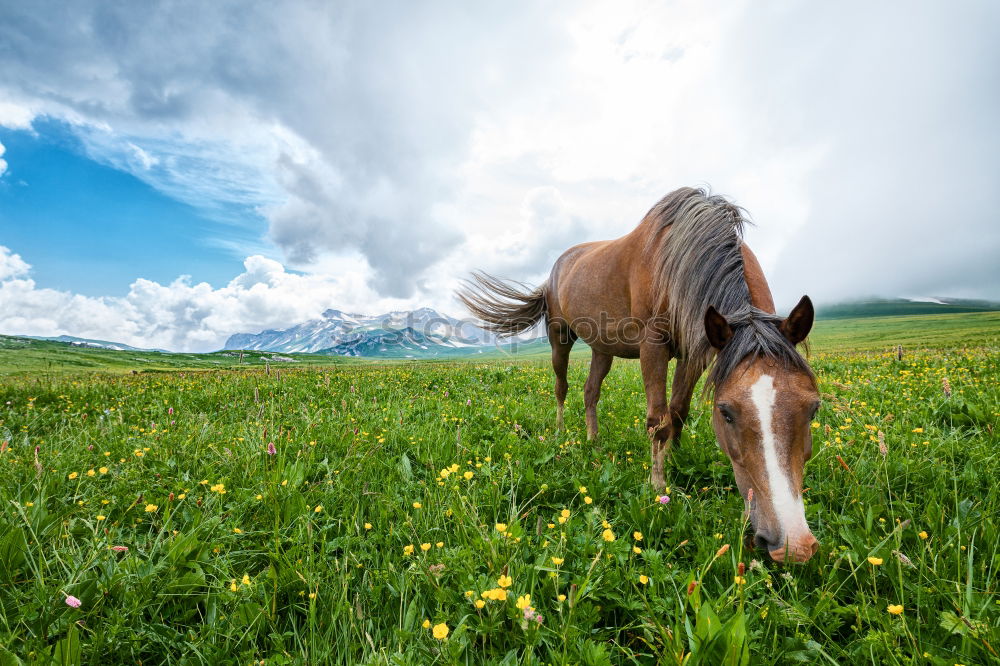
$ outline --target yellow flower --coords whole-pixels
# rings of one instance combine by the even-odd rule
[[[820,423],[815,421],[814,420],[811,424],[811,426],[813,429],[817,429],[820,427]]]
[[[308,598],[311,599],[315,599],[317,595],[315,592],[312,592],[308,594]]]
[[[560,524],[564,524],[567,520],[567,518],[563,516],[559,516],[561,517],[558,517],[558,521]]]
[[[571,514],[570,515],[570,510],[566,509],[563,509],[560,514],[562,518],[569,518]]]
[[[633,538],[637,541],[642,541],[643,537],[642,533],[638,531],[634,531],[633,534]]]
[[[314,510],[315,513],[319,513],[322,512],[323,508],[322,505],[317,505]]]
[[[432,632],[434,637],[439,640],[444,640],[448,637],[449,629],[446,623],[440,623],[433,626]]]
[[[465,595],[468,599],[469,598],[473,597],[475,593],[471,590],[467,590],[465,593]]]
[[[921,427],[917,427],[919,428],[915,428],[911,431],[914,433],[923,433],[924,431],[925,430]]]
[[[427,629],[431,628],[431,623],[429,619],[425,619],[422,624],[423,629]]]
[[[649,578],[644,574],[643,574],[639,576],[639,582],[643,585],[647,585],[649,581]]]
[[[559,566],[564,562],[564,558],[558,557],[551,557],[552,561],[554,565]]]
[[[553,529],[555,526],[555,524],[553,523],[547,523],[547,528],[549,529]]]
[[[238,587],[236,582],[237,581],[233,580],[230,585],[230,589],[233,593],[234,592],[238,591]]]
[[[444,542],[442,541],[440,541],[435,544],[437,548],[443,548],[444,546]]]
[[[742,585],[746,583],[746,578],[738,575],[734,577],[734,582],[738,585]]]
[[[918,535],[922,540],[926,540],[928,537],[928,533],[925,531],[921,531]]]
[[[242,532],[243,531],[239,528],[233,528],[233,533],[237,534],[241,534]]]
[[[256,500],[262,500],[263,498],[262,494],[257,494],[255,497]]]
[[[288,483],[287,479],[285,480],[283,480],[280,485],[284,487],[288,485]]]
[[[557,600],[560,602],[561,602],[565,601],[567,597],[566,596],[565,594],[560,594],[557,596]]]
[[[109,468],[103,466],[98,469],[99,473],[103,475],[108,473],[109,469]]]
[[[869,563],[875,566],[881,565],[883,562],[883,558],[875,557],[870,555],[867,559]]]
[[[607,542],[613,542],[616,538],[614,534],[611,529],[605,529],[602,534],[602,538]]]
[[[481,600],[483,599],[479,599],[474,602],[475,608],[479,609],[483,608],[485,605],[485,601]]]
[[[75,479],[78,477],[78,473],[77,472],[73,472],[68,475],[68,479],[71,480]]]
[[[182,500],[186,498],[186,493],[182,493],[177,496],[178,501],[179,500]]]
[[[98,515],[96,518],[97,521],[102,521],[106,520],[106,516],[102,515]]]
[[[642,549],[641,548],[637,546],[633,546],[633,549],[632,549],[635,554],[640,554],[642,553]]]
[[[502,588],[506,588],[512,586],[512,578],[507,575],[501,575],[498,580],[498,585]]]
[[[474,474],[472,471],[465,471],[463,475],[466,480],[470,480],[473,478]]]
[[[530,606],[530,595],[525,595],[517,598],[516,603],[516,607],[522,610]]]
[[[96,473],[94,469],[89,469],[87,472],[87,476],[90,477],[92,477],[96,475]]]
[[[895,615],[899,615],[903,613],[904,609],[903,605],[895,605],[891,604],[887,606],[887,611],[891,614]]]
[[[505,532],[507,529],[507,524],[501,523],[496,523],[495,525],[495,529],[500,532]]]
[[[366,522],[365,524],[364,522],[364,529],[366,530],[370,530],[372,529],[372,525],[371,524]]]
[[[579,488],[579,492],[582,494],[587,494],[588,490],[587,490],[586,486],[580,486]]]
[[[244,574],[244,575],[242,579],[242,584],[245,585],[250,585],[251,581],[248,575],[249,574]]]
[[[421,550],[425,552],[431,549],[431,544],[429,543],[422,543],[420,546]]]
[[[414,502],[413,501],[412,506],[414,509],[418,509],[422,508],[422,504],[419,502]]]
[[[587,496],[584,497],[584,502],[589,505],[593,503],[593,499],[591,497]]]
[[[155,512],[158,510],[158,506],[154,504],[147,504],[145,507],[145,512],[150,513]]]
[[[411,543],[411,545],[404,546],[403,551],[405,556],[406,555],[411,555],[414,551],[414,547]]]

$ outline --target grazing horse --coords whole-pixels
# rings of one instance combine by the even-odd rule
[[[632,232],[616,240],[584,243],[568,249],[556,262],[547,281],[535,289],[477,272],[457,295],[486,328],[504,337],[523,333],[544,318],[552,351],[558,426],[562,428],[570,349],[581,338],[593,352],[584,394],[588,440],[598,436],[597,407],[602,383],[616,357],[639,358],[647,402],[646,425],[651,441],[651,482],[656,489],[664,488],[663,461],[669,440],[678,445],[695,386],[711,363],[704,390],[715,395],[712,422],[720,448],[730,457],[738,486],[755,530],[753,542],[777,561],[807,561],[819,547],[806,522],[802,498],[803,469],[812,452],[810,423],[820,406],[815,377],[796,347],[810,332],[814,316],[812,301],[805,295],[786,318],[777,317],[770,290],[754,253],[742,242],[743,210],[725,199],[694,188],[680,188],[659,201]],[[669,405],[665,393],[668,362],[677,358]]]

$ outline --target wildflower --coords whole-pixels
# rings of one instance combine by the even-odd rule
[[[438,541],[440,542],[436,542],[435,546],[438,548],[443,548],[444,546],[444,542],[442,541]]]
[[[418,509],[422,508],[422,504],[419,502],[414,502],[413,501],[412,506],[414,509]]]
[[[310,592],[307,597],[311,600],[316,598],[317,596],[318,595],[314,592]]]
[[[242,529],[238,528],[233,528],[233,533],[237,534],[241,534],[242,533]]]
[[[498,580],[498,585],[502,588],[506,588],[512,586],[512,578],[507,575],[501,575]]]
[[[242,584],[247,586],[251,584],[251,580],[248,574],[244,574],[242,578]]]
[[[525,595],[517,598],[516,603],[516,607],[521,610],[523,610],[530,607],[530,595]]]
[[[637,541],[642,541],[643,537],[642,533],[638,531],[634,531],[633,534],[633,538]]]
[[[875,557],[870,555],[867,559],[869,563],[875,566],[880,566],[883,562],[883,558]]]
[[[584,502],[589,505],[593,503],[593,499],[591,497],[587,496],[584,497]]]
[[[633,548],[632,549],[635,554],[640,554],[642,553],[642,549],[641,548],[637,546],[633,546]]]
[[[923,433],[924,431],[925,430],[921,427],[917,427],[919,428],[915,428],[911,431],[914,433]]]
[[[716,553],[713,559],[717,559],[726,553],[730,548],[730,544],[725,544],[719,548]]]
[[[734,577],[734,582],[738,585],[742,585],[746,583],[746,578],[743,576],[738,575]]]
[[[414,550],[414,546],[412,544],[410,545],[406,545],[403,549],[404,555],[409,555],[413,554]]]
[[[923,540],[927,539],[929,535],[926,531],[922,531],[918,533],[919,538]]]
[[[649,581],[649,577],[642,573],[639,577],[639,583],[643,585],[647,585]]]
[[[97,521],[104,521],[106,518],[107,517],[103,515],[99,515],[95,517]]]
[[[891,604],[887,606],[887,611],[891,614],[895,615],[899,615],[903,613],[904,609],[903,604],[895,605]]]
[[[65,599],[65,604],[73,608],[79,608],[82,604],[81,600],[71,595],[67,595]]]
[[[557,600],[560,602],[564,602],[566,599],[567,598],[565,594],[560,594],[557,596]]]
[[[505,532],[507,529],[507,524],[501,523],[496,523],[495,525],[495,529],[500,532]]]
[[[465,471],[463,475],[466,480],[470,480],[473,478],[474,474],[472,471]]]
[[[288,480],[286,479],[280,483],[281,486],[284,487],[288,485]]]
[[[117,545],[113,546],[111,546],[111,550],[115,552],[126,552],[130,549],[127,546]]]
[[[238,586],[235,580],[236,579],[232,580],[230,585],[229,588],[232,592],[234,592],[238,591]]]
[[[580,494],[582,494],[586,495],[588,491],[586,487],[587,486],[580,486],[579,489]]]
[[[562,518],[569,518],[571,514],[570,510],[566,509],[562,509],[564,510],[561,510],[560,515]]]
[[[277,455],[276,454],[276,448],[273,442],[269,442],[266,449],[266,453],[271,456]]]
[[[611,542],[615,541],[616,537],[611,529],[605,529],[602,533],[603,540],[607,542]]]
[[[73,472],[69,474],[68,477],[69,480],[73,480],[77,478],[78,477],[78,473],[77,472]]]
[[[687,595],[690,596],[694,591],[698,584],[698,581],[692,581],[688,584],[687,591]]]
[[[554,565],[559,566],[563,564],[564,560],[564,558],[558,557],[552,557],[551,559]]]
[[[109,468],[103,466],[99,468],[98,472],[102,475],[108,474]]]
[[[372,525],[371,524],[366,522],[365,524],[364,522],[364,529],[366,530],[370,530],[372,529]]]
[[[96,475],[95,469],[91,468],[86,473],[88,477],[92,477]]]
[[[431,544],[429,543],[422,543],[420,546],[421,550],[425,552],[431,549]]]
[[[154,504],[147,504],[145,507],[145,512],[148,513],[156,512],[158,510],[158,506]]]
[[[425,619],[422,624],[423,629],[430,629],[432,625],[429,619]]]
[[[317,505],[314,509],[315,514],[316,513],[318,513],[322,512],[323,508],[323,506],[321,505]]]
[[[670,496],[668,495],[657,496],[656,501],[662,505],[664,505],[670,502]]]
[[[433,626],[432,632],[434,637],[439,640],[444,640],[448,637],[449,629],[446,623],[440,623]]]
[[[817,429],[820,427],[820,423],[815,421],[814,420],[811,424],[811,426],[813,429]]]
[[[474,602],[474,606],[478,609],[480,609],[484,607],[486,602],[481,599],[479,599]]]

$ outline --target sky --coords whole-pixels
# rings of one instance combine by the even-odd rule
[[[473,268],[540,284],[561,252],[579,242],[619,237],[631,230],[661,196],[682,185],[706,186],[746,207],[754,223],[745,237],[762,262],[781,312],[805,293],[821,304],[872,296],[1000,298],[1000,123],[1000,4],[991,1],[861,3],[733,2],[224,2],[0,2],[0,334],[71,335],[181,351],[218,350],[230,334],[293,326],[330,308],[371,314],[426,305],[461,316],[453,290]]]

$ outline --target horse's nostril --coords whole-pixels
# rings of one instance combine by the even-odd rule
[[[774,549],[773,545],[771,541],[767,536],[762,533],[757,533],[754,537],[754,544],[756,548],[761,550],[770,551]]]

